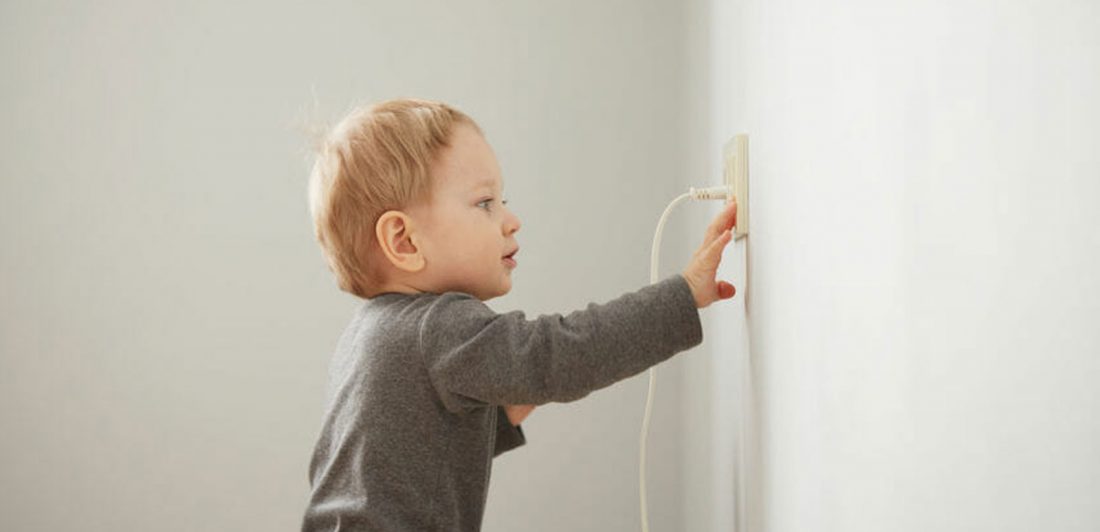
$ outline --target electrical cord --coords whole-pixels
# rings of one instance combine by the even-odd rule
[[[669,215],[677,205],[689,199],[698,200],[726,200],[733,194],[729,186],[719,186],[701,189],[689,188],[689,192],[679,196],[670,203],[660,217],[655,233],[651,251],[651,262],[650,283],[655,284],[658,280],[658,264],[660,244],[663,229]],[[649,375],[649,384],[640,440],[640,455],[639,459],[641,523],[643,532],[649,532],[648,521],[646,489],[646,471],[647,437],[651,414],[656,377],[656,366],[650,368]]]

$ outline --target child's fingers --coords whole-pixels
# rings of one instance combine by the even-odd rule
[[[719,237],[723,231],[731,228],[735,224],[737,207],[736,200],[727,204],[723,210],[712,222],[707,229],[703,245],[705,247],[712,243],[714,239]]]
[[[722,253],[725,247],[730,241],[732,237],[732,231],[728,229],[719,234],[709,246],[705,250],[703,257],[703,262],[706,266],[708,271],[712,272],[716,270],[721,259]]]

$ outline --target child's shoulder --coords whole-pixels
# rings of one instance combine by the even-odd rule
[[[496,314],[485,302],[468,293],[457,291],[448,291],[441,293],[425,293],[415,294],[385,293],[364,301],[357,316],[373,322],[382,322],[391,327],[397,325],[421,326],[426,322],[436,326],[461,321],[465,318],[482,317]]]

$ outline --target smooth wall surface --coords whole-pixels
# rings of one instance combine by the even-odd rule
[[[338,5],[196,2],[166,4],[115,2],[6,2],[0,9],[0,106],[5,118],[0,125],[0,477],[0,530],[291,530],[297,527],[308,495],[307,464],[322,418],[324,380],[331,351],[358,300],[338,292],[312,237],[306,201],[307,141],[297,128],[310,120],[337,120],[355,102],[414,96],[448,101],[479,120],[504,169],[506,195],[523,222],[513,293],[489,304],[535,314],[572,311],[647,284],[651,236],[661,211],[689,182],[683,174],[688,122],[683,110],[685,67],[682,12],[675,2],[370,2]],[[538,408],[524,425],[529,444],[495,461],[484,530],[638,530],[637,455],[647,376],[643,374],[572,403]],[[650,440],[650,517],[653,530],[682,529],[679,380],[684,354],[662,366]],[[662,276],[681,270],[704,230],[677,216],[667,225]],[[691,235],[690,245],[678,243],[672,234]]]
[[[743,530],[926,531],[1083,531],[1100,529],[1100,416],[1100,243],[1097,199],[1100,195],[1100,10],[1095,2],[1038,1],[899,3],[780,1],[711,2],[713,41],[728,43],[713,56],[715,143],[738,131],[751,133],[752,230],[749,246],[749,326],[753,345],[744,400],[754,406],[746,422],[727,414],[738,407],[715,389],[711,427],[693,434],[719,444],[745,422],[744,445],[715,452],[746,452],[747,489],[730,501],[747,500],[736,520],[716,505],[714,530],[727,530],[737,520]],[[746,340],[732,314],[723,336],[736,345]],[[715,382],[740,382],[737,366],[714,373]]]

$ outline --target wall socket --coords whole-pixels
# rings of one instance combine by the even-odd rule
[[[736,223],[734,227],[734,238],[738,240],[747,236],[749,229],[749,201],[748,178],[749,167],[748,154],[748,134],[739,134],[728,140],[723,149],[723,173],[725,185],[730,187],[737,202]]]

